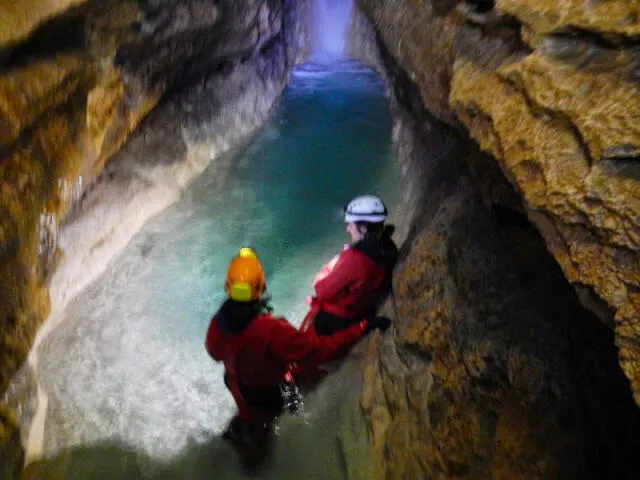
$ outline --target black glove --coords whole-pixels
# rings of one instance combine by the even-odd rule
[[[367,334],[374,330],[378,329],[382,332],[386,331],[392,323],[388,317],[378,316],[368,320],[365,328],[364,333]]]

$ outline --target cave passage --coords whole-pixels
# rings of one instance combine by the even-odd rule
[[[222,366],[210,360],[202,346],[209,319],[223,299],[224,274],[229,260],[241,245],[254,245],[263,261],[275,310],[299,325],[306,310],[304,296],[312,294],[312,276],[347,240],[341,207],[353,196],[368,192],[382,194],[392,211],[398,197],[399,172],[392,159],[391,120],[383,83],[374,72],[349,60],[330,65],[308,64],[297,68],[270,120],[249,143],[216,160],[175,205],[148,222],[102,276],[68,305],[64,321],[39,346],[38,378],[49,399],[44,438],[44,459],[27,468],[27,478],[237,478],[238,463],[230,447],[216,438],[234,413],[233,402],[222,383]],[[339,397],[355,379],[346,377],[333,387],[325,386],[306,402],[306,418],[283,418],[273,463],[263,478],[340,478],[339,454],[335,439]]]

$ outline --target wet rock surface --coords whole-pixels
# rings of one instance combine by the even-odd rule
[[[398,138],[404,141],[399,155],[420,185],[413,216],[404,220],[412,224],[394,279],[392,297],[384,309],[394,320],[394,331],[368,347],[361,402],[376,472],[361,476],[362,469],[350,468],[351,478],[539,478],[633,478],[640,467],[634,452],[640,447],[637,431],[640,415],[618,362],[612,330],[595,314],[584,308],[533,224],[528,220],[522,201],[491,156],[484,154],[461,132],[436,120],[421,104],[420,91],[388,54],[383,57],[401,107],[396,110]]]
[[[394,277],[394,295],[387,308],[397,328],[369,353],[361,401],[376,459],[376,478],[572,478],[635,477],[640,467],[633,452],[638,450],[638,389],[637,348],[639,307],[636,300],[640,271],[637,236],[640,186],[635,152],[638,142],[638,83],[634,80],[637,15],[628,2],[518,2],[358,0],[358,4],[376,28],[395,96],[406,113],[398,113],[397,138],[404,143],[399,154],[418,184],[405,254]],[[480,153],[469,136],[486,152]]]

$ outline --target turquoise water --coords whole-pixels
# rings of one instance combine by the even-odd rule
[[[149,222],[101,277],[67,307],[63,324],[46,338],[39,350],[39,378],[50,399],[44,443],[48,470],[62,469],[57,478],[80,478],[88,470],[102,469],[106,478],[134,478],[157,475],[163,467],[166,478],[235,478],[235,459],[216,439],[234,412],[233,401],[222,384],[222,367],[208,357],[202,345],[209,320],[222,300],[226,265],[239,246],[252,245],[262,258],[275,311],[299,325],[306,311],[304,297],[312,293],[311,281],[316,271],[348,241],[341,208],[352,196],[374,192],[383,196],[392,210],[398,196],[399,174],[391,154],[391,121],[382,83],[375,73],[351,61],[326,66],[309,64],[297,69],[270,120],[248,144],[215,161],[177,203]],[[282,475],[282,469],[292,468],[308,478],[335,478],[339,471],[339,460],[329,425],[336,420],[340,387],[326,388],[307,401],[305,419],[284,419],[279,443],[294,449],[315,448],[294,452],[295,466],[281,458],[264,478],[299,478]],[[180,474],[168,466],[180,461]],[[203,455],[209,458],[206,466],[200,466]]]

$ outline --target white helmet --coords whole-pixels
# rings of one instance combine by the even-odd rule
[[[356,222],[364,222],[377,223],[384,222],[387,217],[387,209],[383,202],[379,197],[372,195],[364,195],[351,200],[344,210],[345,214],[345,222],[349,223]]]

